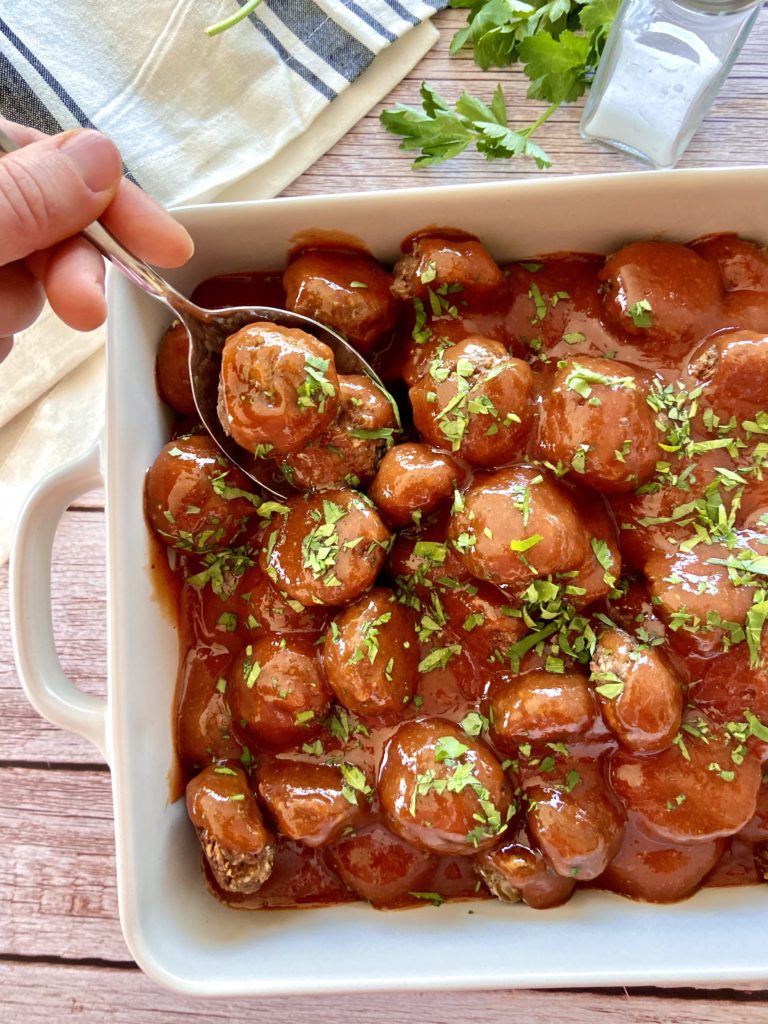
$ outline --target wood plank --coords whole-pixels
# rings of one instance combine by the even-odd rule
[[[105,502],[105,496],[103,488],[100,488],[79,496],[70,508],[74,510],[88,509],[103,510]]]
[[[630,996],[624,992],[510,991],[443,993],[403,993],[212,1000],[179,996],[163,989],[137,970],[117,970],[104,967],[0,962],[0,981],[6,1024],[59,1024],[74,1019],[80,1024],[165,1024],[174,1019],[187,1024],[249,1024],[262,1019],[274,1024],[317,1024],[321,1022],[349,1021],[355,1024],[398,1024],[481,1021],[485,1024],[540,1024],[552,1021],[566,1021],[570,1024],[600,1024],[608,1019],[621,1024],[764,1024],[768,1005],[764,995],[726,1001],[701,993],[683,994],[683,998],[667,995],[659,990]]]
[[[111,788],[108,771],[0,768],[0,904],[0,955],[12,955],[77,959],[95,957],[119,961],[131,960],[118,923]]]
[[[55,637],[63,669],[80,688],[93,693],[106,693],[106,615],[104,514],[96,505],[91,510],[69,511],[62,519],[54,545],[52,583],[52,607]],[[97,749],[83,739],[55,728],[39,716],[30,705],[21,689],[15,669],[10,636],[8,581],[8,566],[0,568],[0,762],[35,761],[94,764],[102,762]]]

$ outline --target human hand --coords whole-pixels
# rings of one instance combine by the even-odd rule
[[[79,330],[92,330],[105,320],[104,259],[78,233],[97,218],[135,255],[159,267],[178,267],[192,255],[193,244],[185,229],[135,185],[122,177],[122,161],[116,146],[95,130],[75,130],[51,136],[0,119],[0,125],[22,148],[0,158],[0,340],[33,324],[47,298],[53,310],[65,323]]]

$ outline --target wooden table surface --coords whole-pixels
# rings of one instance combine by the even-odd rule
[[[225,1021],[231,1024],[268,1018],[272,1022],[349,1020],[358,1024],[453,1021],[592,1024],[611,1014],[615,1024],[676,1021],[682,1024],[752,1024],[768,1021],[768,981],[757,991],[685,989],[530,991],[400,994],[211,1001],[180,997],[162,989],[138,970],[125,947],[118,920],[109,770],[89,743],[46,724],[28,705],[15,676],[9,635],[7,568],[0,570],[0,1023],[55,1024],[59,1022],[153,1024]],[[53,614],[61,661],[67,674],[88,692],[104,693],[106,656],[105,547],[102,495],[93,493],[71,508],[62,521],[55,546],[53,573]],[[379,106],[285,192],[293,195],[518,178],[541,174],[529,163],[489,162],[472,153],[426,172],[412,172],[409,158],[378,125]],[[682,161],[682,166],[768,163],[768,9],[763,11],[737,65]],[[417,102],[419,83],[424,77],[453,100],[463,88],[489,98],[496,80],[504,83],[510,107],[525,121],[536,106],[525,99],[526,80],[517,72],[481,72],[467,59],[448,59],[448,41],[465,19],[462,11],[446,11],[436,17],[441,41],[384,102]],[[555,161],[550,174],[628,170],[639,166],[628,157],[581,141],[577,131],[581,104],[560,110],[539,139]],[[738,936],[723,936],[723,942],[738,942]]]

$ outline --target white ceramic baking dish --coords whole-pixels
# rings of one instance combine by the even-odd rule
[[[168,779],[172,764],[171,712],[177,657],[175,629],[158,603],[148,571],[149,547],[142,511],[142,477],[167,436],[168,420],[156,398],[153,375],[156,344],[167,319],[162,308],[114,273],[109,281],[108,402],[105,446],[42,483],[26,507],[13,549],[12,604],[19,673],[31,701],[46,718],[95,742],[112,767],[120,911],[126,942],[137,961],[153,978],[177,990],[206,996],[398,989],[746,983],[768,980],[768,886],[705,891],[681,905],[653,906],[598,892],[583,892],[562,908],[541,912],[493,901],[393,913],[380,913],[361,903],[317,910],[251,913],[223,908],[208,894],[200,877],[200,851],[181,802],[168,804]],[[725,229],[768,240],[768,168],[644,173],[194,207],[178,212],[196,240],[197,256],[171,279],[184,290],[215,272],[281,267],[292,236],[310,228],[354,233],[382,260],[392,261],[405,234],[427,225],[457,226],[477,234],[500,260],[559,250],[610,250],[629,240],[650,237],[682,240]],[[108,522],[109,690],[106,702],[79,693],[60,670],[50,632],[48,566],[55,523],[68,502],[104,474]]]

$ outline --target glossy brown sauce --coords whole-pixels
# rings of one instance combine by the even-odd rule
[[[557,254],[507,266],[503,281],[493,297],[440,322],[441,337],[458,340],[472,333],[496,340],[537,370],[539,393],[545,391],[559,359],[604,355],[690,385],[690,379],[679,371],[703,338],[716,330],[741,326],[718,311],[700,324],[696,342],[655,342],[623,334],[606,322],[600,298],[598,274],[606,258],[588,254]],[[205,590],[183,583],[179,598],[180,666],[176,702],[176,738],[183,782],[192,777],[211,757],[241,762],[246,740],[217,685],[237,652],[261,633],[265,623],[250,629],[241,607],[230,617],[233,601],[221,601]],[[323,758],[337,753],[375,779],[383,748],[400,721],[436,715],[458,724],[471,712],[487,713],[471,648],[452,659],[449,668],[420,674],[416,701],[405,705],[399,722],[357,719],[342,712],[340,732],[350,732],[345,740],[326,729],[322,731]],[[384,820],[375,795],[349,832],[367,838],[354,852],[365,861],[361,870],[375,881],[381,874],[377,859],[403,859],[399,870],[411,887],[393,892],[383,880],[372,903],[388,908],[425,904],[437,893],[440,899],[484,898],[492,895],[473,870],[471,858],[429,855],[410,858],[406,843],[397,854],[382,839],[380,828]],[[220,891],[208,870],[208,882],[226,903],[245,909],[324,905],[356,899],[337,874],[334,857],[344,857],[344,834],[331,848],[312,848],[278,835],[274,871],[257,893],[247,896]],[[751,843],[737,836],[713,842],[710,848],[669,844],[664,851],[649,849],[642,856],[647,871],[665,878],[664,890],[672,900],[689,894],[690,856],[699,864],[709,856],[712,866],[705,885],[751,884],[760,881]],[[193,294],[194,301],[209,307],[248,304],[282,305],[284,301],[280,272],[228,274],[202,283]],[[666,654],[687,684],[695,683],[722,660],[727,688],[728,661],[738,662],[738,651],[726,656],[689,647],[675,633]],[[407,312],[390,342],[381,346],[374,356],[375,366],[388,383],[399,381],[414,322]],[[616,740],[599,718],[587,736],[569,746],[570,758],[606,759],[617,750]],[[292,624],[317,641],[333,611],[309,609]],[[285,757],[316,763],[316,754],[293,748],[286,751],[246,751],[264,765]],[[616,869],[604,878],[575,884],[618,889],[642,897],[642,882],[616,886]],[[544,667],[544,657],[529,651],[520,667],[526,670]],[[640,826],[630,821],[628,843],[649,844]],[[636,611],[628,597],[613,617],[617,620]],[[738,471],[739,461],[719,452],[718,463]],[[280,614],[267,619],[266,628],[279,632]],[[482,667],[489,678],[502,667]],[[422,659],[433,649],[427,642],[421,646]],[[749,309],[752,327],[761,314]],[[706,679],[701,706],[706,707]]]

